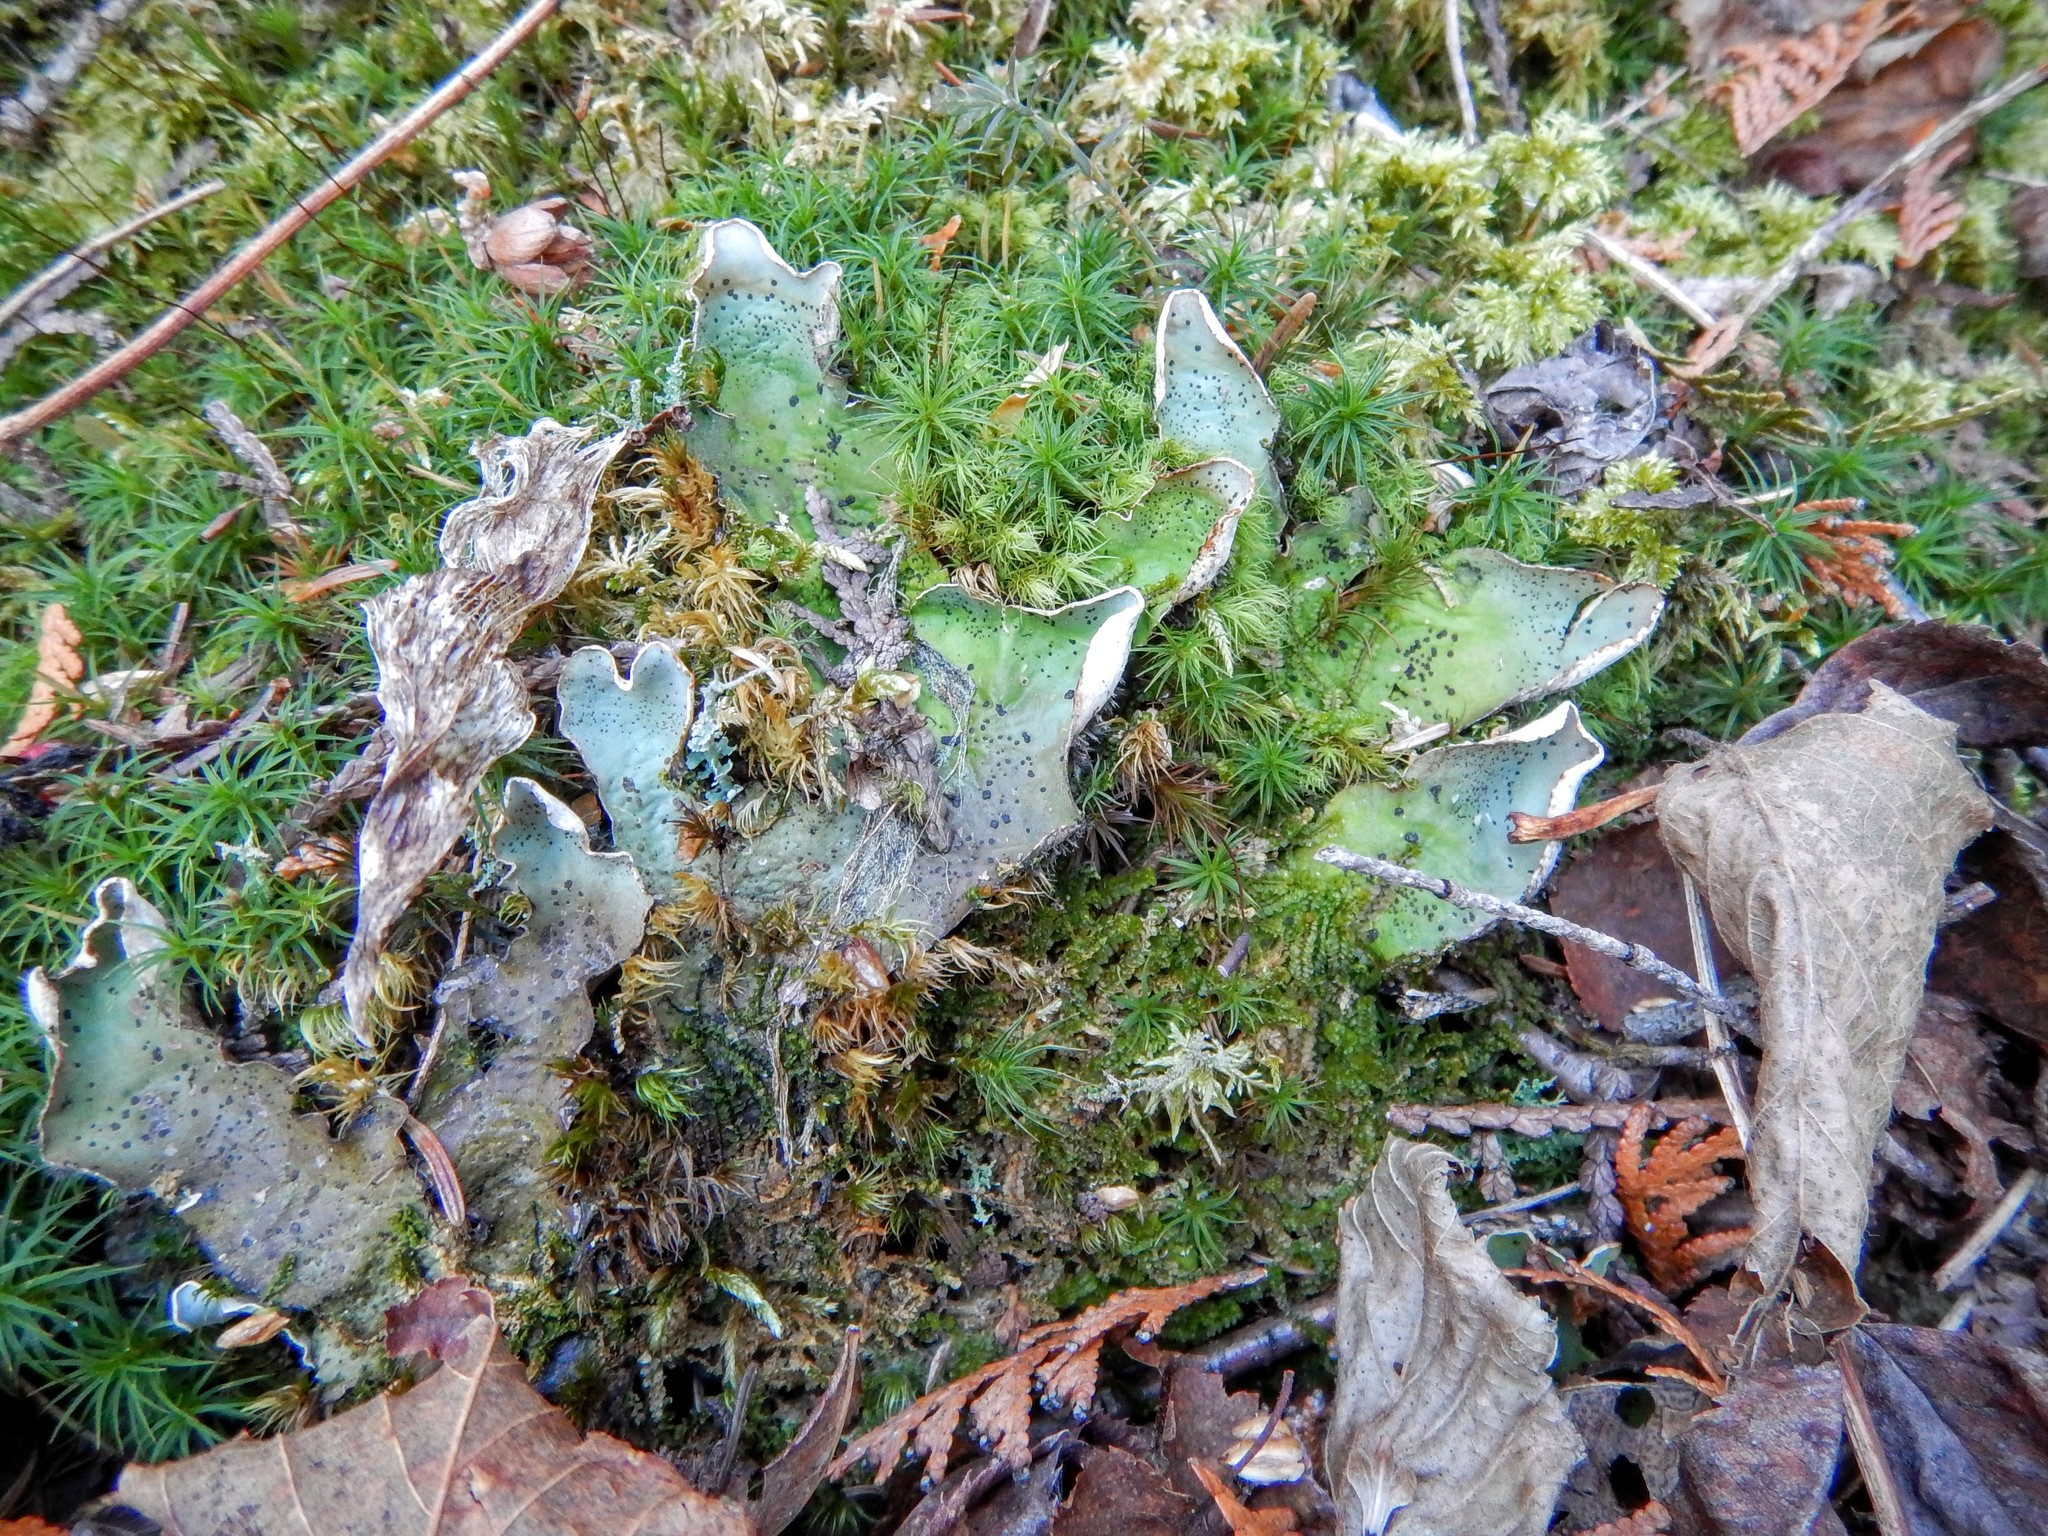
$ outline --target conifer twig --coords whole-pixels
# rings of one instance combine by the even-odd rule
[[[360,183],[370,172],[413,139],[443,113],[467,97],[559,8],[562,0],[534,0],[493,41],[348,162],[328,175],[249,241],[207,279],[124,346],[42,400],[0,419],[0,450],[65,416],[122,378],[165,347],[325,209]]]
[[[1655,977],[1686,997],[1702,1004],[1727,1006],[1726,1001],[1646,948],[1518,903],[1466,888],[1448,880],[1416,871],[1395,863],[1332,845],[1318,851],[1315,859],[1344,870],[1424,892],[1461,907],[1518,923],[1578,944]]]
[[[1817,227],[1766,278],[1741,309],[1709,326],[1697,339],[1684,364],[1693,373],[1711,368],[1727,357],[1749,324],[1801,277],[1809,264],[1818,259],[1846,225],[1879,202],[1890,182],[1937,155],[1947,145],[1991,113],[2048,80],[2048,62],[2023,71],[1997,89],[1973,101],[1917,141]]]

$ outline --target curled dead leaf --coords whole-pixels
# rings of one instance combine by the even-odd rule
[[[569,205],[566,197],[546,197],[494,217],[487,212],[492,190],[488,181],[479,171],[457,171],[452,176],[466,193],[456,216],[471,263],[480,270],[494,272],[520,291],[537,297],[565,291],[583,282],[594,245],[590,235],[561,217]]]
[[[1390,1137],[1366,1191],[1339,1212],[1340,1270],[1337,1317],[1337,1373],[1325,1462],[1345,1536],[1377,1536],[1397,1518],[1401,1536],[1539,1536],[1547,1529],[1563,1479],[1584,1452],[1546,1371],[1557,1345],[1554,1324],[1541,1306],[1514,1289],[1461,1220],[1446,1187],[1451,1158],[1438,1148]]]
[[[1803,1235],[1812,1235],[1852,1276],[1861,1260],[1874,1149],[1890,1114],[1945,897],[1944,881],[1960,849],[1991,823],[1988,799],[1954,755],[1955,729],[1874,682],[1863,713],[1812,717],[1762,744],[1733,746],[1669,774],[1659,801],[1662,834],[1676,861],[1707,892],[1716,926],[1758,980],[1762,1045],[1749,1173],[1756,1217],[1746,1265],[1774,1290],[1790,1273]]]

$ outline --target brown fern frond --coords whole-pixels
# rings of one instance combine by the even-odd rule
[[[1810,527],[1830,548],[1829,556],[1808,555],[1803,558],[1817,584],[1842,596],[1852,607],[1863,601],[1873,601],[1895,620],[1909,617],[1898,594],[1886,579],[1895,554],[1880,538],[1909,536],[1918,531],[1914,524],[1845,518],[1831,515],[1820,519]],[[1797,511],[1827,504],[1815,503],[1793,510]]]
[[[1897,217],[1901,246],[1897,265],[1912,268],[1957,231],[1966,209],[1958,195],[1937,185],[1942,174],[1970,152],[1974,142],[1966,137],[1909,171],[1903,180]]]
[[[1671,1513],[1665,1505],[1655,1499],[1630,1514],[1582,1531],[1577,1536],[1664,1536],[1670,1527]]]
[[[1616,1193],[1653,1282],[1670,1295],[1687,1288],[1747,1242],[1747,1229],[1692,1236],[1686,1219],[1733,1185],[1733,1179],[1714,1170],[1719,1160],[1742,1157],[1740,1138],[1731,1127],[1711,1132],[1705,1120],[1686,1120],[1668,1130],[1646,1158],[1643,1143],[1651,1121],[1648,1106],[1636,1106],[1624,1122],[1615,1161]]]
[[[955,1434],[969,1413],[978,1439],[1016,1471],[1030,1466],[1030,1417],[1034,1400],[1047,1409],[1086,1409],[1094,1395],[1102,1343],[1127,1332],[1147,1342],[1173,1313],[1208,1296],[1258,1283],[1266,1271],[1251,1268],[1178,1286],[1124,1291],[1068,1320],[1039,1325],[1022,1334],[1016,1351],[927,1395],[850,1444],[828,1470],[828,1477],[840,1478],[864,1464],[874,1471],[876,1483],[884,1482],[905,1455],[924,1464],[924,1483],[934,1486],[945,1476]]]
[[[1735,68],[1715,89],[1727,104],[1739,150],[1748,157],[1825,98],[1843,81],[1865,49],[1881,35],[1898,27],[1911,13],[1912,7],[1897,0],[1868,0],[1844,23],[1823,23],[1807,35],[1728,47],[1723,59]]]

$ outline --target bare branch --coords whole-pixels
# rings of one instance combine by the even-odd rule
[[[44,399],[0,420],[0,449],[69,414],[160,351],[329,206],[350,191],[386,159],[407,144],[444,112],[468,96],[557,10],[562,0],[535,0],[503,32],[430,95],[343,166],[295,201],[289,209],[245,244],[223,266],[126,345]]]

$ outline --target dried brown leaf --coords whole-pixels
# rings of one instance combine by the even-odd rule
[[[1762,1058],[1748,1172],[1756,1214],[1747,1264],[1773,1290],[1790,1273],[1803,1233],[1820,1241],[1852,1276],[1861,1258],[1874,1147],[1888,1120],[1945,895],[1944,882],[1959,849],[1991,823],[1987,798],[1954,755],[1955,730],[1876,683],[1863,714],[1817,716],[1762,744],[1733,746],[1669,774],[1660,797],[1660,823],[1675,860],[1705,889],[1719,929],[1759,981]]]
[[[52,603],[43,608],[38,621],[37,666],[28,702],[4,746],[0,746],[0,759],[18,759],[25,756],[58,715],[61,696],[75,691],[84,677],[85,665],[77,649],[84,638],[61,603]]]
[[[1195,1509],[1151,1463],[1127,1451],[1111,1446],[1084,1445],[1080,1452],[1080,1469],[1070,1500],[1053,1527],[1054,1536],[1178,1536],[1187,1529]]]
[[[1961,1140],[1964,1163],[1963,1188],[1974,1200],[1995,1201],[2004,1193],[1991,1143],[1994,1139],[2024,1148],[2032,1144],[2024,1130],[2000,1116],[1989,1101],[1989,1081],[1995,1070],[1995,1045],[1975,1023],[1970,1010],[1949,999],[1931,995],[1924,1000],[1907,1053],[1907,1067],[1894,1093],[1894,1107],[1901,1113],[1924,1121],[1938,1117]]]
[[[1709,1132],[1705,1121],[1688,1120],[1669,1129],[1646,1158],[1642,1147],[1651,1119],[1647,1105],[1634,1107],[1622,1132],[1615,1163],[1616,1193],[1655,1284],[1672,1296],[1698,1282],[1719,1261],[1740,1250],[1748,1240],[1747,1228],[1693,1236],[1686,1219],[1733,1185],[1733,1178],[1715,1172],[1718,1161],[1743,1156],[1739,1137],[1732,1128]]]
[[[588,428],[566,427],[542,417],[522,439],[495,438],[479,450],[483,493],[449,511],[439,543],[446,568],[411,580],[365,604],[368,637],[379,669],[378,697],[392,746],[358,841],[359,890],[356,929],[343,969],[343,991],[351,1025],[367,1041],[376,964],[394,923],[461,834],[472,793],[492,764],[524,741],[534,725],[523,681],[504,655],[536,607],[555,598],[572,575],[587,544],[597,484],[625,439],[623,432],[591,443]]]
[[[1943,929],[1930,970],[1930,987],[1968,1002],[2004,1026],[2048,1048],[2048,859],[2019,835],[2000,830],[1986,835],[1964,852],[1958,869],[1962,878],[1986,883],[1998,894],[1994,902]]]
[[[505,1536],[751,1536],[752,1526],[739,1506],[699,1494],[668,1462],[601,1434],[582,1435],[529,1385],[523,1368],[500,1339],[491,1295],[458,1276],[440,1281],[388,1315],[387,1349],[398,1358],[424,1351],[440,1368],[406,1392],[390,1393],[305,1429],[263,1441],[240,1439],[181,1462],[125,1468],[116,1490],[117,1499],[159,1523],[167,1536],[210,1536],[229,1531],[263,1532],[265,1536],[325,1536],[338,1531]]]
[[[1681,1489],[1671,1501],[1696,1517],[1681,1527],[1717,1536],[1804,1536],[1829,1509],[1828,1496],[1834,1481],[1843,1431],[1841,1374],[1833,1365],[1803,1366],[1788,1361],[1759,1366],[1737,1374],[1717,1404],[1695,1417],[1679,1443]]]
[[[748,1513],[761,1536],[777,1536],[799,1515],[823,1479],[858,1395],[859,1328],[848,1328],[843,1340],[841,1356],[822,1396],[791,1442],[763,1471],[761,1496],[748,1504]]]
[[[849,1445],[827,1472],[837,1479],[866,1463],[880,1483],[891,1474],[908,1449],[924,1466],[928,1484],[943,1480],[961,1417],[971,1411],[976,1429],[1012,1470],[1030,1464],[1029,1418],[1034,1398],[1049,1410],[1086,1409],[1093,1396],[1101,1346],[1117,1334],[1130,1332],[1147,1342],[1173,1313],[1208,1296],[1261,1282],[1266,1271],[1254,1267],[1177,1286],[1123,1291],[1072,1318],[1028,1329],[1014,1354],[988,1364],[925,1396]]]
[[[1896,0],[1866,0],[1846,22],[1823,22],[1805,36],[1729,46],[1722,58],[1734,68],[1716,89],[1727,105],[1739,150],[1748,157],[1805,113],[1813,109],[1843,81],[1870,43],[1902,22],[1912,9]]]
[[[1690,934],[1680,878],[1653,821],[1611,830],[1572,858],[1552,883],[1547,906],[1556,916],[1646,947],[1689,968]],[[1566,940],[1563,946],[1571,986],[1583,1006],[1608,1030],[1621,1031],[1629,1014],[1638,1009],[1676,1001],[1669,987],[1639,970]],[[1742,969],[1716,933],[1715,952],[1719,974],[1724,981]]]
[[[1670,1529],[1671,1513],[1660,1501],[1652,1500],[1641,1508],[1626,1516],[1588,1529],[1578,1536],[1662,1536]]]
[[[1325,1461],[1345,1536],[1379,1533],[1397,1513],[1403,1536],[1542,1536],[1564,1479],[1583,1452],[1546,1371],[1556,1346],[1555,1328],[1543,1307],[1515,1290],[1462,1222],[1446,1188],[1451,1158],[1434,1147],[1390,1137],[1366,1189],[1339,1212],[1340,1268],[1337,1320],[1337,1372]]]
[[[1957,1331],[1865,1324],[1844,1335],[1834,1347],[1844,1375],[1847,1428],[1882,1531],[1907,1533],[2038,1532],[2048,1507],[2048,1359],[2029,1351],[2008,1349]]]
[[[1226,1480],[1202,1462],[1190,1459],[1189,1466],[1211,1497],[1233,1536],[1291,1536],[1298,1528],[1293,1510],[1284,1507],[1259,1510],[1252,1510],[1235,1497]]]

